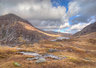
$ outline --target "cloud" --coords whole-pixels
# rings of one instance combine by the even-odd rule
[[[89,17],[89,22],[85,23],[87,22],[83,23],[85,22],[80,22],[76,24],[70,26],[65,32],[69,33],[73,33],[73,34],[81,30],[85,27],[91,24],[92,23],[96,22],[96,17],[94,16],[90,18]]]
[[[45,28],[49,29],[47,28],[52,29],[59,28],[60,25],[65,23],[61,21],[61,19],[66,13],[66,8],[64,6],[60,7],[62,6],[54,7],[52,5],[51,0],[13,0],[15,1],[11,0],[0,0],[1,8],[2,6],[0,13],[1,13],[0,15],[8,14],[9,13],[13,13],[25,19],[29,20],[32,24],[38,28],[45,29],[43,28],[47,29]]]
[[[85,24],[87,23],[79,23],[72,25],[63,32],[67,33],[72,33],[73,34],[81,30],[85,27],[91,23],[89,22],[90,23]]]
[[[57,31],[61,29],[68,28],[70,29],[67,29],[63,32],[67,31],[68,32],[75,32],[82,29],[83,28],[90,22],[88,21],[94,22],[96,18],[91,18],[96,16],[96,1],[94,0],[73,0],[69,2],[68,8],[68,12],[66,14],[66,8],[63,6],[57,5],[59,6],[54,7],[52,4],[51,0],[0,0],[0,15],[3,15],[9,13],[13,13],[23,18],[28,20],[29,21],[35,26],[38,28],[46,30],[57,30]],[[72,17],[74,17],[75,15],[75,18],[71,20],[69,19]],[[70,23],[71,21],[71,25]]]
[[[84,22],[89,22],[87,20],[92,16],[96,15],[96,0],[76,0],[73,2],[76,2],[79,6],[80,9],[79,9],[78,13],[80,16],[72,20],[73,23]],[[75,6],[77,6],[76,4]]]
[[[67,13],[66,14],[62,19],[64,22],[71,22],[71,24],[68,29],[65,30],[65,32],[76,33],[76,32],[81,30],[88,25],[95,22],[96,20],[96,1],[94,0],[75,0],[69,3],[69,9]],[[73,17],[73,18],[71,21],[70,18]]]
[[[88,24],[84,23],[77,23],[79,24],[71,25],[73,26],[69,29],[74,30],[75,30],[79,31],[91,23],[86,23]]]
[[[1,3],[5,3],[1,5],[4,7],[3,13],[2,11],[2,14],[13,13],[14,13],[24,18],[29,19],[42,19],[40,20],[44,19],[42,20],[48,20],[52,19],[53,21],[53,19],[58,20],[56,19],[61,19],[61,17],[65,14],[66,10],[66,8],[64,7],[57,7],[57,8],[52,6],[52,5],[50,0],[20,0],[22,1],[18,0],[14,0],[16,1],[10,0],[5,0],[7,1],[2,0]]]

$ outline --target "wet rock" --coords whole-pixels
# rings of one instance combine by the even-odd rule
[[[84,60],[89,61],[91,60],[88,58],[84,58]]]
[[[55,59],[56,60],[60,60],[61,58],[57,56],[49,54],[45,54],[44,57],[49,58]]]
[[[32,58],[27,58],[28,61],[37,60],[41,57],[34,57]]]
[[[43,54],[41,55],[37,53],[33,52],[20,52],[20,54],[27,55],[31,55],[35,57],[31,58],[27,58],[26,60],[30,61],[35,60],[36,60],[36,64],[37,63],[45,62],[47,60],[44,58],[52,58],[54,60],[60,60],[65,58],[67,57],[61,57],[50,54]],[[58,50],[53,50],[52,48],[51,52],[57,51]]]
[[[46,62],[46,59],[42,57],[43,58],[39,58],[37,61],[36,59],[36,63],[42,63]]]

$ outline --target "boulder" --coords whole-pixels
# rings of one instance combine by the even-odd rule
[[[42,63],[46,62],[46,59],[44,58],[38,58],[40,59],[36,60],[36,63]]]

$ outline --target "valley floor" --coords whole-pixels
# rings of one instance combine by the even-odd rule
[[[26,44],[15,47],[1,46],[0,47],[0,68],[96,68],[96,39],[91,39],[80,38],[76,39],[71,39],[59,41],[60,40],[56,41],[43,41],[38,43],[32,44],[34,45],[28,44]],[[29,54],[29,56],[27,53],[27,55],[19,52],[32,53],[30,52],[35,53],[36,53],[40,55],[44,55],[47,54],[55,56],[53,57],[48,56],[50,57],[45,57],[45,59],[42,59],[40,63],[39,61],[37,64],[38,59],[31,59],[36,57],[34,54],[34,56]]]

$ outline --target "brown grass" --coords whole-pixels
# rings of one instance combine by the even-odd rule
[[[93,41],[93,38],[90,43],[88,40],[79,40],[82,39],[81,37],[80,39],[72,40],[68,41],[70,40],[65,40],[56,42],[44,41],[39,43],[35,43],[34,45],[29,44],[31,45],[25,45],[27,44],[19,46],[21,48],[23,49],[17,50],[16,49],[17,47],[12,48],[5,46],[0,46],[0,68],[96,68],[96,47]],[[27,61],[26,59],[30,57],[35,57],[33,56],[28,56],[16,53],[17,52],[19,51],[29,51],[36,52],[42,54],[48,53],[51,54],[61,57],[66,57],[65,59],[61,60],[55,60],[47,58],[48,61],[44,63],[36,64],[34,59],[34,61]],[[20,67],[16,67],[12,64],[15,62],[19,62],[18,63],[22,65]],[[49,49],[56,49],[60,51],[54,52],[48,52]]]

